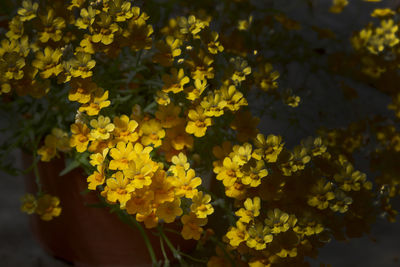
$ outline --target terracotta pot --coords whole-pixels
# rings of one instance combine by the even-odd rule
[[[64,169],[64,160],[56,159],[48,163],[42,163],[38,165],[43,188],[45,192],[59,197],[62,208],[62,214],[50,221],[43,221],[36,215],[30,216],[30,222],[33,233],[45,250],[52,255],[78,266],[151,266],[151,259],[140,232],[136,229],[122,222],[116,214],[111,214],[108,209],[102,208],[88,207],[87,204],[100,203],[95,191],[85,194],[81,194],[87,187],[86,177],[82,169],[76,169],[63,176],[59,176],[60,171]],[[186,241],[176,234],[165,232],[172,242],[185,252],[194,249],[194,242]],[[155,251],[158,261],[163,259],[160,247],[160,239],[150,231],[146,230]],[[36,192],[35,179],[31,173],[26,181],[27,192]],[[27,166],[33,159],[25,154],[24,161]],[[171,259],[171,253],[165,245],[168,254]]]

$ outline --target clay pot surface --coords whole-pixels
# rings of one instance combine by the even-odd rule
[[[121,221],[116,214],[109,213],[109,209],[87,206],[99,202],[96,192],[82,193],[87,187],[86,176],[82,169],[75,169],[63,176],[58,175],[65,167],[63,159],[55,159],[48,163],[39,163],[38,167],[44,192],[59,197],[62,210],[61,215],[50,221],[43,221],[36,215],[30,216],[30,222],[33,233],[45,250],[52,255],[78,266],[99,266],[103,267],[132,266],[151,266],[151,259],[139,230],[128,225]],[[194,249],[195,242],[185,240],[177,234],[166,232],[170,240],[183,251],[187,252]],[[160,238],[152,233],[158,230],[146,230],[155,251],[158,260],[164,259],[160,248]],[[30,173],[26,180],[26,188],[29,193],[35,193],[37,189],[34,176]],[[27,167],[32,161],[31,157],[24,155],[23,159]],[[178,227],[168,224],[168,228],[174,228],[179,231]],[[170,259],[172,254],[165,245]]]

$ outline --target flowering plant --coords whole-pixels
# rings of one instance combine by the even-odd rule
[[[373,21],[364,29],[353,29],[350,42],[337,30],[317,26],[318,19],[293,19],[294,10],[301,9],[314,15],[321,7],[312,1],[300,0],[289,6],[281,1],[202,1],[189,4],[179,0],[181,7],[164,1],[94,0],[44,1],[23,0],[2,36],[0,50],[0,79],[3,102],[1,110],[19,117],[6,129],[11,135],[2,146],[4,156],[13,148],[20,147],[33,155],[38,191],[36,195],[28,194],[23,199],[22,210],[46,220],[57,219],[63,209],[59,199],[42,190],[37,165],[39,161],[48,162],[62,155],[67,163],[62,175],[78,167],[86,170],[88,190],[97,191],[104,205],[131,219],[137,228],[157,228],[165,242],[183,264],[181,255],[162,232],[169,223],[177,221],[181,226],[180,235],[185,239],[199,240],[200,260],[187,255],[186,261],[207,262],[208,266],[238,265],[261,266],[285,266],[305,263],[307,257],[316,257],[318,249],[332,239],[343,240],[364,235],[380,213],[393,221],[397,213],[390,203],[400,192],[396,161],[400,155],[399,134],[396,127],[400,113],[400,96],[394,86],[398,78],[399,35],[397,12],[389,8],[372,8]],[[388,108],[397,112],[394,118],[379,106],[374,112],[355,114],[362,99],[356,91],[366,89],[380,95],[394,97]],[[348,1],[335,0],[325,10],[337,16],[348,6]],[[359,155],[370,160],[371,178],[359,170]],[[17,173],[4,158],[1,169]],[[215,254],[206,250],[205,242],[211,242],[216,249]],[[151,245],[146,243],[155,266],[157,262]],[[365,10],[374,1],[366,1],[360,4]],[[219,226],[212,223],[212,216],[219,220]],[[340,113],[340,122],[330,115]]]

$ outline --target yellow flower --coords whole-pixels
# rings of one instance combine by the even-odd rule
[[[264,66],[260,66],[259,71],[259,72],[254,73],[256,83],[259,84],[259,85],[262,90],[267,92],[278,88],[278,84],[277,79],[278,79],[280,75],[278,71],[273,71],[273,67],[270,63],[266,63]]]
[[[102,89],[98,89],[93,95],[92,93],[91,100],[87,103],[82,105],[79,109],[80,112],[86,112],[89,116],[93,116],[98,114],[102,108],[108,107],[111,103],[108,99],[108,91],[105,91],[105,93]]]
[[[164,83],[162,90],[167,93],[170,92],[176,93],[180,92],[184,90],[184,85],[188,83],[190,81],[189,77],[185,76],[184,70],[179,68],[179,72],[177,69],[173,68],[171,70],[171,75],[165,74],[163,75],[162,79]]]
[[[84,79],[85,78],[91,77],[94,73],[90,70],[95,67],[96,63],[96,61],[91,59],[91,55],[87,53],[81,52],[77,52],[75,58],[71,59],[69,63],[71,67],[69,71],[73,78],[74,77],[80,77]]]
[[[216,54],[223,51],[224,49],[224,48],[218,40],[219,36],[217,32],[211,31],[204,31],[204,34],[202,34],[201,38],[203,42],[207,45],[208,51],[213,54]]]
[[[56,76],[62,72],[63,68],[61,64],[60,65],[60,60],[62,56],[62,53],[60,49],[55,49],[54,51],[51,47],[47,47],[44,49],[44,53],[40,52],[38,52],[37,51],[35,60],[33,60],[32,65],[40,70],[41,70],[40,74],[42,78],[46,79],[52,76]]]
[[[154,193],[154,203],[156,204],[160,204],[166,202],[171,202],[177,197],[174,192],[173,178],[171,177],[167,177],[166,172],[163,170],[159,168],[154,174],[150,188]]]
[[[156,92],[155,101],[156,99],[157,104],[164,106],[170,104],[171,102],[171,100],[168,94],[160,90]]]
[[[150,119],[152,120],[144,121],[142,124],[139,131],[139,135],[141,136],[141,143],[146,146],[153,144],[155,148],[156,147],[160,146],[162,142],[161,139],[165,137],[165,130],[162,129],[161,123],[154,119]]]
[[[126,142],[133,142],[137,141],[139,137],[137,132],[134,131],[138,128],[138,123],[134,120],[129,120],[129,118],[127,115],[123,115],[119,117],[115,117],[113,121],[115,126],[114,133],[113,132],[116,143],[117,142],[121,141]]]
[[[42,43],[46,43],[51,39],[56,42],[61,40],[63,33],[62,31],[66,26],[65,20],[61,17],[59,17],[55,18],[55,13],[54,9],[49,9],[46,15],[39,15],[40,18],[43,26],[43,31],[38,33],[39,39]]]
[[[75,123],[70,126],[72,134],[70,141],[70,146],[72,147],[76,147],[76,150],[81,153],[85,151],[86,151],[89,141],[89,136],[90,130],[86,125],[86,124],[79,123]]]
[[[134,214],[139,213],[145,215],[150,214],[152,210],[152,203],[154,199],[154,192],[150,190],[149,191],[147,187],[142,189],[137,189],[132,193],[132,197],[131,198],[126,204],[126,211],[130,214]]]
[[[245,185],[247,185],[251,187],[256,187],[260,185],[261,183],[261,179],[269,174],[267,169],[265,169],[265,164],[263,160],[260,160],[256,161],[253,159],[251,159],[248,164],[246,164],[243,168],[243,177],[241,178],[241,182]]]
[[[242,166],[248,162],[252,156],[252,148],[251,144],[247,143],[242,144],[244,145],[238,146],[240,145],[235,145],[233,148],[233,150],[229,155],[230,158],[232,158],[232,160],[236,162],[241,166]]]
[[[140,189],[144,187],[145,186],[149,186],[152,182],[152,177],[158,168],[158,165],[149,159],[147,160],[143,158],[138,158],[133,161],[130,161],[127,169],[124,169],[124,174],[130,181],[131,179],[131,183],[135,188]]]
[[[118,171],[110,178],[106,180],[107,188],[108,188],[107,193],[107,200],[108,200],[115,203],[117,200],[120,204],[121,208],[124,208],[127,201],[131,198],[131,194],[129,194],[135,190],[134,186],[130,183],[129,179],[125,177],[124,176],[122,172]]]
[[[116,148],[112,148],[110,151],[110,155],[113,159],[110,161],[109,165],[109,169],[112,170],[123,170],[128,169],[129,162],[133,160],[135,156],[135,154],[133,148],[133,144],[131,143],[118,142]]]
[[[372,17],[376,17],[381,18],[389,16],[391,16],[395,15],[395,12],[389,8],[385,8],[381,9],[380,8],[376,8],[376,10],[375,8],[371,14]]]
[[[16,40],[22,37],[24,33],[23,20],[22,22],[21,17],[17,16],[15,16],[9,23],[9,30],[6,34],[7,37],[11,40]]]
[[[249,235],[247,240],[246,241],[246,245],[251,248],[253,248],[256,250],[262,250],[266,248],[266,244],[272,242],[273,238],[273,237],[270,233],[269,228],[265,226],[262,223],[258,222],[256,223],[251,225],[248,229],[248,233]]]
[[[161,219],[163,219],[166,223],[170,223],[174,221],[177,216],[181,216],[183,212],[181,208],[180,209],[181,201],[178,197],[174,201],[170,202],[165,202],[161,204],[161,205],[157,207],[156,215]]]
[[[39,6],[39,4],[38,3],[34,3],[32,4],[31,0],[24,0],[22,3],[22,7],[18,9],[17,13],[21,16],[20,17],[21,21],[27,21],[31,20],[36,17],[36,13]]]
[[[80,18],[77,19],[75,23],[76,26],[81,29],[86,29],[93,24],[94,20],[95,20],[96,10],[91,7],[93,6],[89,6],[88,9],[82,8],[80,11]]]
[[[180,169],[181,170],[185,171],[189,170],[190,166],[189,162],[187,162],[187,158],[185,154],[181,152],[177,155],[173,156],[171,162],[172,160],[173,166],[172,164],[168,170],[168,171],[172,172],[175,176],[177,176]]]
[[[109,4],[109,13],[113,15],[115,17],[115,21],[120,22],[126,21],[134,16],[134,10],[131,6],[131,3],[127,1],[110,1]]]
[[[203,232],[203,228],[200,226],[204,226],[208,222],[207,218],[197,218],[195,214],[191,212],[189,215],[185,215],[181,217],[181,221],[183,224],[183,228],[181,233],[183,238],[187,240],[192,239],[199,240],[202,232]]]
[[[109,117],[105,117],[101,115],[100,115],[97,120],[93,118],[90,122],[90,126],[94,128],[90,131],[90,135],[92,139],[105,140],[110,138],[110,133],[114,132],[115,126],[111,121]]]
[[[194,83],[195,87],[196,88],[190,87],[191,89],[187,94],[186,98],[189,100],[193,101],[192,102],[200,98],[201,95],[206,88],[207,86],[207,80],[205,80],[195,79]]]
[[[333,0],[332,3],[333,1],[332,5],[329,10],[332,13],[341,13],[343,10],[348,4],[348,0]]]
[[[48,221],[55,217],[59,216],[61,212],[61,207],[59,207],[60,201],[58,197],[52,196],[48,194],[46,194],[38,198],[37,203],[36,213],[39,215],[42,220]]]
[[[237,131],[237,133],[236,137],[239,142],[245,142],[251,139],[255,138],[258,132],[257,126],[260,120],[258,117],[253,117],[250,111],[244,111],[240,110],[240,111],[236,113],[234,119],[231,124],[231,128]]]
[[[184,62],[190,67],[191,71],[191,76],[193,80],[200,79],[198,80],[213,79],[214,77],[214,68],[211,66],[214,61],[207,53],[200,49],[200,50],[193,51],[189,52],[190,58]]]
[[[273,209],[275,210],[269,210],[267,213],[267,217],[264,222],[270,229],[271,233],[276,235],[280,233],[288,231],[289,229],[294,227],[297,221],[297,220],[294,215],[290,215],[284,212],[277,208]]]
[[[91,26],[92,39],[91,37],[92,42],[97,43],[101,42],[105,45],[108,45],[112,43],[114,39],[114,33],[118,31],[119,27],[117,23],[113,23],[112,17],[108,14],[102,11],[99,15],[99,21],[96,21],[92,28]]]
[[[28,214],[32,214],[36,211],[37,205],[37,201],[34,195],[30,194],[25,194],[21,199],[22,204],[21,205],[21,211],[26,213]]]
[[[244,203],[244,208],[242,208],[235,212],[236,215],[240,217],[240,219],[239,220],[245,223],[249,223],[251,221],[260,214],[260,198],[258,197],[254,197],[254,199],[249,198],[248,197]]]
[[[169,142],[173,149],[178,151],[182,150],[186,148],[191,149],[193,146],[193,137],[186,133],[185,130],[184,120],[180,119],[180,124],[172,128],[168,129],[167,128],[165,142],[163,143]]]
[[[176,178],[174,179],[173,184],[175,187],[175,192],[176,196],[181,197],[185,196],[187,198],[193,198],[193,197],[198,191],[196,188],[202,183],[201,178],[197,177],[195,177],[195,172],[193,169],[189,169],[186,173],[184,170],[178,170],[178,174]]]
[[[175,57],[177,57],[182,54],[181,53],[181,49],[179,48],[181,44],[181,42],[179,39],[175,39],[171,36],[167,36],[165,42],[161,41],[157,42],[155,46],[159,52],[154,55],[153,57],[153,61],[160,64],[165,67],[171,67]]]
[[[83,104],[87,103],[91,100],[92,96],[92,94],[98,90],[98,88],[96,84],[89,79],[81,79],[77,78],[79,79],[72,79],[70,83],[71,88],[68,95],[68,99],[71,101],[75,101],[80,103]]]
[[[226,101],[222,99],[222,95],[218,91],[216,92],[211,92],[206,96],[203,98],[200,104],[201,106],[204,110],[204,114],[209,117],[218,117],[224,114],[224,113],[223,109],[226,107],[227,103]]]
[[[154,209],[152,212],[144,214],[138,213],[136,215],[136,220],[140,222],[144,222],[146,228],[151,229],[149,228],[153,228],[157,226],[159,220],[155,213]]]
[[[211,201],[211,196],[208,194],[203,195],[203,191],[199,191],[194,195],[192,200],[193,202],[191,206],[190,207],[191,212],[195,214],[197,218],[206,218],[206,217],[214,212],[214,209],[211,204],[208,203]]]
[[[221,87],[220,91],[221,95],[221,99],[226,102],[226,107],[232,111],[236,111],[240,109],[242,105],[243,106],[247,106],[248,104],[242,93],[236,89],[237,88],[233,85],[228,86],[230,87],[226,86]]]
[[[223,160],[223,165],[219,173],[218,173],[216,178],[219,180],[222,180],[224,185],[227,186],[231,186],[235,183],[237,179],[243,176],[243,174],[240,170],[240,166],[236,160],[232,160],[231,158],[227,157]]]
[[[189,110],[188,117],[189,118],[188,123],[186,127],[186,132],[190,134],[194,134],[197,137],[201,137],[205,135],[208,125],[209,127],[212,123],[211,118],[208,118],[204,113],[204,109],[200,106],[196,106],[196,110]]]
[[[101,164],[97,166],[97,171],[93,172],[87,179],[88,185],[88,189],[91,190],[96,190],[96,187],[99,185],[103,185],[104,183],[105,178],[104,171],[104,166]]]
[[[57,142],[57,138],[53,135],[47,135],[45,138],[45,145],[38,149],[37,153],[41,156],[41,161],[47,162],[51,160],[56,154]]]
[[[239,221],[236,222],[236,227],[231,227],[227,233],[226,232],[226,236],[229,240],[229,244],[234,247],[238,247],[241,243],[246,241],[248,239],[249,235],[247,230],[245,224]]]
[[[165,106],[159,106],[157,111],[155,114],[156,118],[161,122],[161,126],[164,128],[171,128],[178,125],[180,122],[179,113],[180,115],[181,108],[172,103]]]
[[[230,64],[232,64],[233,68],[233,73],[231,78],[235,83],[239,83],[245,80],[247,75],[248,76],[251,72],[251,67],[249,66],[248,65],[247,61],[239,57],[235,57],[237,58],[231,58],[230,60]]]
[[[277,161],[277,159],[283,148],[283,145],[281,136],[269,135],[268,136],[266,140],[263,134],[258,134],[255,140],[254,139],[255,145],[258,149],[255,149],[252,155],[255,159],[259,160],[263,157],[265,161],[269,163],[273,163]]]

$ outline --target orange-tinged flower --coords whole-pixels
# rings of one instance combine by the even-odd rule
[[[176,217],[182,215],[183,212],[181,208],[180,209],[181,202],[180,198],[176,198],[171,202],[164,202],[159,206],[157,208],[156,214],[159,218],[164,220],[166,223],[170,223],[174,221]]]
[[[180,123],[180,119],[179,114],[181,110],[181,108],[172,103],[165,106],[159,106],[157,111],[155,114],[156,118],[160,121],[163,128],[171,128],[178,125]]]
[[[181,217],[181,220],[183,224],[183,228],[181,232],[183,238],[187,240],[192,239],[199,240],[202,232],[203,232],[203,228],[200,226],[204,226],[207,222],[207,218],[197,218],[195,214],[191,212],[189,215],[185,215]]]
[[[146,146],[153,144],[155,148],[156,147],[160,146],[162,142],[161,139],[165,137],[165,130],[162,129],[161,123],[154,119],[153,119],[146,121],[142,122],[142,124],[139,131],[139,135],[141,135],[141,143]]]
[[[136,215],[136,220],[140,222],[144,222],[146,228],[151,229],[149,228],[153,228],[157,226],[159,220],[155,213],[154,209],[152,212],[148,214],[144,214],[138,213]]]
[[[129,214],[134,214],[139,213],[143,215],[145,215],[151,213],[152,209],[152,203],[154,199],[154,192],[150,190],[149,191],[147,187],[142,189],[136,189],[132,194],[132,195],[131,199],[127,201],[126,205],[126,209]]]

